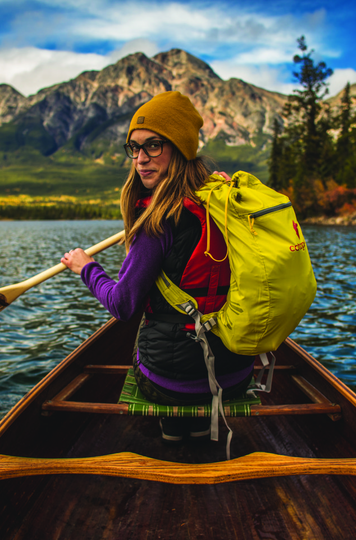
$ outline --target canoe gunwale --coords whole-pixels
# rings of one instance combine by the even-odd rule
[[[80,357],[85,356],[85,353],[90,350],[93,345],[104,337],[109,332],[113,330],[117,325],[121,325],[125,327],[128,323],[123,323],[112,317],[108,322],[101,327],[82,343],[56,366],[31,389],[0,421],[0,439],[12,424],[16,420],[43,394],[57,381],[61,379],[61,376],[64,376],[68,368],[75,367]],[[138,326],[142,316],[141,314],[137,314],[128,325],[134,328],[133,335],[136,336]],[[51,395],[45,397],[47,399],[57,394],[58,390],[55,388]],[[76,369],[78,376],[81,371],[80,366]],[[69,381],[73,377],[68,377]]]
[[[324,366],[317,360],[304,350],[303,348],[290,338],[285,339],[285,344],[301,358],[332,386],[336,389],[338,393],[348,400],[355,408],[356,406],[356,394],[344,383],[333,374]]]

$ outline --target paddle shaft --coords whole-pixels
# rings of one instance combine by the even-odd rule
[[[168,462],[145,457],[137,454],[125,452],[116,454],[87,458],[50,459],[40,458],[25,458],[0,455],[0,480],[24,476],[55,474],[93,474],[111,476],[115,476],[177,484],[213,484],[252,479],[294,475],[326,474],[349,475],[356,475],[356,458],[335,459],[305,458],[291,457],[259,452],[228,461],[205,464],[186,464]]]
[[[0,289],[0,311],[4,309],[22,294],[31,288],[41,283],[67,269],[67,268],[62,262],[22,282],[4,287]],[[126,232],[122,231],[98,243],[85,250],[85,253],[91,256],[95,255],[116,244],[124,239],[125,233]]]

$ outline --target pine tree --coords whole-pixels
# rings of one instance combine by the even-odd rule
[[[275,117],[273,125],[273,137],[272,146],[269,164],[269,186],[278,191],[283,187],[282,182],[280,182],[280,173],[282,154],[282,146],[280,138],[283,129],[280,123]]]
[[[322,110],[321,101],[328,93],[327,80],[333,72],[324,62],[314,63],[312,56],[313,50],[308,51],[305,37],[301,36],[297,41],[301,53],[294,56],[293,60],[296,67],[293,75],[300,87],[294,90],[284,108],[283,114],[286,119],[286,125],[283,133],[274,136],[272,148],[270,172],[270,184],[277,189],[286,188],[291,182],[293,189],[294,201],[302,214],[306,215],[311,212],[317,203],[314,191],[314,180],[327,179],[330,175],[330,158],[333,154],[333,142],[328,132],[331,126],[331,119],[327,110]],[[276,166],[276,150],[279,158],[279,164]]]
[[[345,184],[351,188],[356,186],[355,177],[355,159],[354,157],[356,148],[354,143],[355,139],[355,128],[352,129],[352,124],[355,120],[352,116],[352,99],[350,93],[350,83],[347,83],[342,96],[340,113],[338,117],[338,121],[340,132],[336,145],[336,157],[335,161],[336,167],[336,181],[341,184]]]
[[[297,40],[298,46],[303,55],[296,54],[293,59],[295,65],[299,66],[299,71],[294,71],[293,74],[296,80],[303,89],[295,89],[293,94],[289,96],[289,102],[285,110],[288,119],[294,124],[293,128],[294,136],[297,131],[300,138],[300,146],[301,154],[299,158],[301,167],[304,175],[309,178],[315,176],[318,172],[318,167],[322,146],[322,137],[324,130],[318,129],[318,122],[321,109],[321,101],[328,93],[326,79],[332,75],[333,71],[323,62],[316,64],[312,58],[313,50],[307,52],[308,48],[304,36],[302,36]]]

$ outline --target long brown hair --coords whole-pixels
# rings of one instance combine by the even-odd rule
[[[158,236],[163,233],[163,220],[172,217],[177,224],[183,208],[183,200],[186,196],[198,203],[200,199],[194,194],[205,182],[211,173],[204,158],[200,157],[187,161],[180,151],[173,145],[173,150],[167,173],[167,178],[159,183],[152,194],[152,199],[150,204],[135,222],[135,209],[136,203],[140,196],[142,185],[141,179],[133,163],[127,180],[122,190],[121,197],[121,209],[125,225],[125,238],[126,250],[128,251],[134,236],[142,226],[148,236]]]

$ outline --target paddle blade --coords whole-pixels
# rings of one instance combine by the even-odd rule
[[[28,290],[33,287],[56,275],[64,270],[68,269],[62,262],[22,282],[0,288],[0,312],[8,306],[21,295]]]
[[[5,287],[1,288],[0,291],[0,312],[8,306],[15,300],[26,290],[21,287],[21,282],[20,284],[12,285]]]

